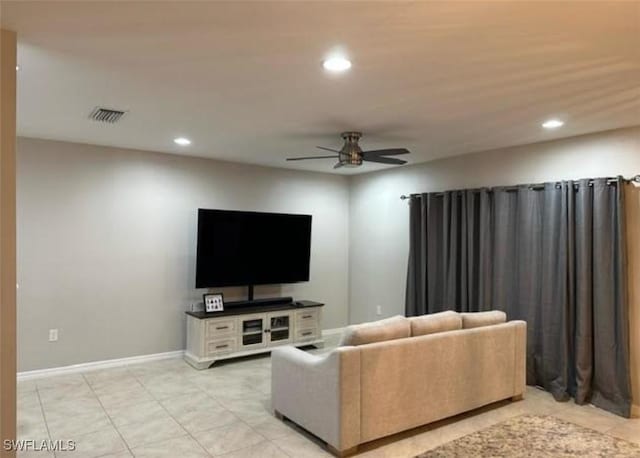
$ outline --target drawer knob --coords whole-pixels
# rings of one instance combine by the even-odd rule
[[[307,319],[312,317],[312,315],[303,315],[302,317],[303,319]]]
[[[223,344],[225,345],[218,345],[215,347],[216,349],[227,348],[228,346],[228,344]]]
[[[305,336],[310,335],[313,333],[310,331],[306,331],[308,332],[303,332],[302,335]]]
[[[222,330],[230,328],[227,326],[220,326],[215,328],[217,329],[215,330]]]

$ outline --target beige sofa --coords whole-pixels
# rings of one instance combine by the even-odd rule
[[[430,324],[429,317],[421,322],[401,317],[390,319],[397,330],[389,332],[390,323],[370,324],[359,327],[349,327],[346,340],[359,341],[359,345],[342,345],[323,356],[313,355],[292,347],[279,348],[272,352],[272,405],[278,417],[290,419],[326,442],[330,450],[339,455],[352,454],[359,444],[416,427],[505,399],[521,399],[525,390],[526,323],[522,321],[504,322],[507,317],[486,320],[488,314],[469,315],[446,312],[433,319],[451,321],[454,314],[460,319],[453,318],[453,330],[444,330]],[[375,326],[387,329],[379,333],[380,339],[394,339],[370,343],[365,343],[376,339]],[[406,337],[397,339],[398,329]]]

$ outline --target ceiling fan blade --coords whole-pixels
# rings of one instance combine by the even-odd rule
[[[397,155],[410,154],[410,151],[404,148],[395,148],[391,149],[373,150],[363,152],[363,157],[372,156],[388,156]]]
[[[338,150],[333,149],[325,147],[320,146],[316,146],[316,148],[320,149],[337,153],[341,152]]]
[[[336,158],[340,157],[336,155],[332,155],[330,156],[316,156],[304,157],[288,158],[285,160],[290,161],[306,160],[313,159],[325,159],[332,158]]]
[[[394,164],[401,165],[406,163],[408,162],[400,159],[390,158],[389,158],[378,156],[364,156],[363,159],[364,161],[377,163],[390,164]]]
[[[339,162],[335,164],[333,168],[336,169],[343,167],[344,164],[341,162]]]

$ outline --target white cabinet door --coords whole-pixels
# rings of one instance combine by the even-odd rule
[[[293,324],[294,326],[293,313],[289,311],[282,311],[278,312],[271,312],[267,314],[269,346],[274,346],[293,343],[294,331]]]
[[[239,329],[240,339],[239,346],[241,350],[247,350],[261,348],[267,346],[267,334],[266,329],[268,329],[267,324],[266,314],[257,314],[253,315],[239,315]]]

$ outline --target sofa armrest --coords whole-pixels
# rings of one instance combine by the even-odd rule
[[[277,359],[286,361],[289,364],[301,368],[309,367],[311,366],[320,364],[327,359],[327,355],[323,355],[321,356],[312,354],[292,346],[284,346],[273,349],[271,353],[272,359]]]
[[[357,445],[360,440],[360,355],[357,347],[340,347],[323,356],[312,355],[293,347],[282,347],[272,350],[272,405],[275,411],[300,425],[325,441],[337,450],[347,450]]]

